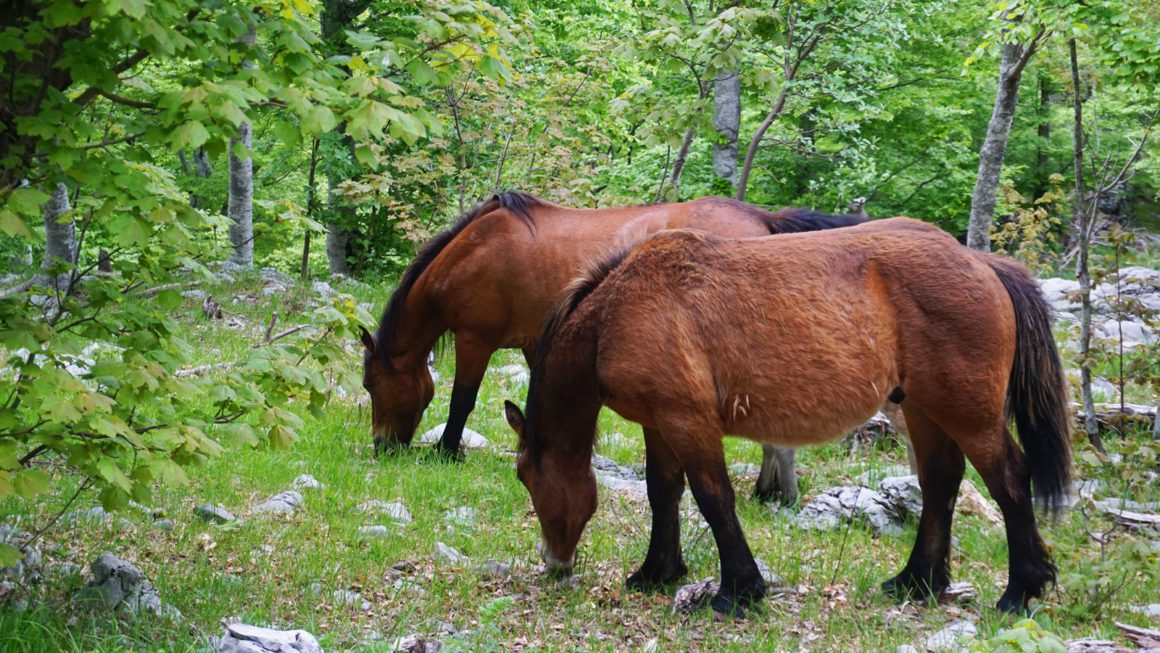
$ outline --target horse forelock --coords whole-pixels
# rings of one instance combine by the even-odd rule
[[[535,221],[532,213],[533,209],[545,203],[537,197],[523,192],[501,192],[480,203],[465,213],[450,227],[436,235],[421,247],[412,263],[407,267],[382,314],[376,334],[377,349],[380,357],[389,370],[392,366],[389,354],[390,344],[394,339],[402,321],[403,307],[412,289],[419,279],[430,267],[439,255],[467,227],[478,219],[500,209],[506,209],[530,230],[534,232]],[[436,346],[437,354],[443,347]]]

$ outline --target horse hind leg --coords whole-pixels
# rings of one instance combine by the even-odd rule
[[[991,495],[997,502],[1004,518],[1009,552],[1009,582],[997,605],[1000,610],[1011,612],[1023,612],[1029,600],[1042,597],[1047,586],[1056,580],[1056,568],[1051,561],[1038,531],[1031,494],[1031,475],[1026,456],[1016,443],[1005,425],[999,424],[974,439],[961,441],[964,452],[983,479]]]
[[[917,407],[903,407],[915,456],[923,501],[923,507],[914,547],[906,565],[900,573],[883,584],[884,591],[901,598],[914,597],[938,597],[950,584],[949,561],[951,529],[955,504],[965,467],[963,453],[958,445],[943,429],[933,422]]]
[[[763,457],[759,475],[754,490],[753,497],[762,502],[777,502],[787,506],[796,505],[799,496],[795,465],[795,450],[791,448],[782,448],[771,445],[762,445]]]
[[[644,433],[646,445],[646,474],[648,498],[652,512],[652,527],[648,552],[640,568],[628,577],[626,584],[629,588],[643,590],[659,587],[682,578],[688,572],[681,552],[679,505],[685,486],[684,471],[672,450],[657,431],[645,428]]]

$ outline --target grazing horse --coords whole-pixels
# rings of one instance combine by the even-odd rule
[[[1029,272],[1013,261],[967,249],[936,227],[905,217],[826,232],[733,241],[691,231],[663,231],[622,255],[604,261],[574,282],[543,329],[531,374],[526,416],[508,401],[506,415],[520,439],[517,474],[530,493],[541,526],[543,556],[549,571],[570,571],[582,531],[596,509],[596,484],[590,461],[602,404],[644,427],[648,497],[653,513],[649,548],[642,566],[628,578],[629,587],[640,588],[672,582],[687,572],[681,553],[678,506],[686,479],[715,537],[721,560],[721,587],[711,604],[720,612],[740,611],[767,590],[738,522],[720,439],[727,434],[792,448],[829,441],[868,419],[889,397],[901,403],[917,460],[923,507],[915,545],[906,566],[883,587],[896,595],[938,596],[949,584],[949,553],[953,509],[967,458],[979,472],[1004,515],[1010,559],[1009,583],[998,604],[1002,610],[1022,610],[1056,575],[1037,530],[1031,493],[1055,510],[1064,505],[1071,469],[1066,396],[1061,364],[1050,329],[1050,309]],[[1022,450],[1006,426],[1008,415],[1015,419]]]
[[[454,332],[455,376],[447,422],[440,445],[446,453],[457,454],[466,421],[475,404],[477,392],[492,354],[500,348],[521,348],[527,357],[553,304],[571,279],[592,261],[661,229],[688,227],[731,237],[745,237],[843,227],[865,222],[865,217],[829,215],[796,208],[772,212],[739,201],[710,197],[682,203],[591,210],[562,207],[522,193],[501,193],[475,207],[454,225],[427,243],[404,273],[385,310],[375,335],[363,330],[364,358],[364,384],[371,397],[373,434],[376,450],[410,443],[422,415],[432,399],[434,387],[427,364],[429,354],[444,334]]]

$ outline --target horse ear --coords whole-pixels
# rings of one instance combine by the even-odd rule
[[[525,421],[524,416],[519,407],[510,401],[505,400],[504,404],[506,420],[512,428],[517,434],[522,448],[524,437],[524,427]]]
[[[360,325],[360,331],[361,333],[360,338],[363,345],[373,354],[378,350],[373,336],[364,327]]]

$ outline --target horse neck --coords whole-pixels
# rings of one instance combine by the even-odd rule
[[[402,313],[398,318],[397,326],[391,342],[386,344],[389,355],[394,358],[413,360],[412,362],[425,364],[428,355],[433,349],[441,336],[448,331],[448,327],[430,304],[417,286],[410,294],[402,307]]]
[[[589,323],[588,328],[570,329],[566,339],[558,340],[549,352],[540,381],[539,407],[541,419],[548,418],[556,425],[565,425],[561,428],[542,430],[541,450],[575,459],[577,464],[590,464],[595,441],[597,419],[602,404],[596,362],[596,329]],[[591,323],[596,317],[590,313],[585,321]]]

